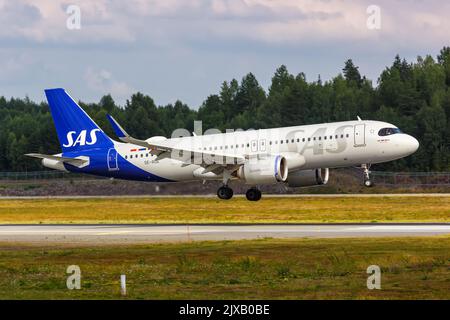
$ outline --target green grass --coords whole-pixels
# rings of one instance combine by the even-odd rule
[[[331,198],[321,197],[277,198],[266,197],[257,203],[249,202],[243,198],[236,198],[229,201],[222,201],[215,198],[152,198],[82,199],[68,200],[64,199],[22,200],[0,200],[0,224],[22,223],[27,224],[49,223],[184,223],[314,223],[337,222],[450,222],[450,197],[437,197],[381,197],[367,198],[345,197]]]
[[[425,238],[294,239],[284,240],[266,239],[247,241],[201,242],[178,244],[164,244],[92,247],[68,247],[62,248],[9,244],[0,244],[0,299],[119,299],[119,274],[127,274],[128,299],[424,299],[450,299],[450,237],[427,237]],[[66,270],[69,265],[79,265],[82,273],[81,290],[66,290]],[[368,290],[366,286],[367,277],[366,270],[368,265],[380,265],[382,271],[381,290]]]

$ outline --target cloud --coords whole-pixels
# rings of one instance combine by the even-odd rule
[[[95,0],[79,0],[75,3],[80,6],[82,15],[82,29],[78,31],[68,31],[66,25],[68,0],[18,0],[13,2],[4,0],[0,8],[1,13],[0,26],[2,37],[15,36],[38,42],[53,41],[64,43],[94,43],[111,41],[121,43],[151,44],[170,41],[183,41],[188,43],[192,39],[203,39],[207,37],[217,37],[225,39],[245,39],[262,42],[295,44],[299,41],[337,41],[374,40],[374,35],[392,41],[396,38],[404,40],[411,34],[415,34],[415,41],[442,41],[448,37],[450,22],[446,17],[450,10],[450,4],[442,1],[398,0],[378,0],[377,4],[382,10],[382,29],[377,33],[366,28],[367,15],[366,10],[372,1],[330,0],[141,0]]]
[[[13,56],[9,50],[0,50],[0,82],[2,85],[14,83],[18,82],[20,83],[22,79],[27,77],[30,69],[34,68],[36,62],[34,57],[28,53],[22,52],[14,55]]]
[[[448,45],[450,1],[428,0],[197,0],[0,0],[0,80],[3,90],[0,94],[29,94],[40,99],[44,86],[63,86],[74,91],[81,98],[94,101],[109,91],[123,102],[135,88],[152,95],[159,104],[181,99],[194,106],[201,104],[201,100],[219,88],[222,81],[241,77],[248,72],[254,72],[262,84],[267,87],[274,70],[281,64],[286,64],[292,73],[305,72],[309,79],[315,79],[319,73],[327,80],[341,71],[343,62],[352,57],[363,72],[375,81],[381,70],[391,63],[396,53],[412,61],[418,55],[437,53],[444,45]],[[69,30],[66,26],[68,15],[65,10],[73,3],[81,8],[81,30]],[[381,8],[381,30],[367,30],[367,7],[374,4]]]
[[[120,98],[118,99],[123,101],[123,98],[128,98],[135,90],[125,82],[114,79],[112,73],[104,69],[96,69],[88,67],[85,73],[84,78],[89,89],[97,93],[102,94],[110,93],[114,97]]]

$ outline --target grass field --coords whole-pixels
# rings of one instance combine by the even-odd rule
[[[6,244],[0,244],[0,299],[119,299],[119,274],[126,274],[129,299],[319,299],[450,299],[450,237],[431,237],[426,238],[328,239],[297,239],[285,240],[265,239],[249,241],[217,242],[200,242],[180,244],[159,244],[112,247],[69,247],[61,248]],[[66,285],[66,270],[69,265],[78,265],[81,269],[81,290],[67,290]],[[366,284],[368,275],[366,271],[369,265],[378,265],[381,269],[381,290],[368,290]]]
[[[310,197],[288,198],[265,197],[262,201],[255,203],[249,202],[243,198],[236,198],[229,201],[222,201],[215,198],[135,198],[83,199],[67,200],[63,199],[39,200],[0,200],[0,224],[7,224],[21,223],[25,224],[80,223],[230,223],[303,223],[348,222],[450,222],[450,197],[380,197],[368,198],[346,197],[331,198],[323,197]]]

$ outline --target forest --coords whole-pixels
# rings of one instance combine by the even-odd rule
[[[419,150],[408,158],[376,166],[377,170],[404,171],[450,171],[450,47],[444,47],[436,58],[430,55],[417,57],[416,61],[409,62],[397,55],[392,64],[384,69],[375,83],[361,74],[358,68],[350,58],[343,65],[342,72],[330,80],[322,81],[320,77],[313,81],[308,81],[303,73],[294,75],[283,65],[276,70],[268,90],[264,89],[251,72],[239,80],[224,81],[217,92],[208,96],[197,110],[180,101],[159,107],[151,97],[139,92],[132,95],[123,106],[118,106],[109,94],[102,97],[98,103],[79,103],[107,134],[115,138],[105,114],[111,114],[124,126],[131,135],[144,139],[157,135],[170,137],[174,129],[185,128],[192,131],[195,119],[203,121],[203,131],[209,128],[228,129],[264,128],[352,120],[359,116],[363,119],[386,121],[395,124],[403,131],[416,137],[421,143]],[[36,103],[27,98],[12,98],[8,100],[0,96],[0,171],[28,171],[43,170],[39,161],[25,157],[25,153],[36,152],[49,154],[60,153],[59,144],[47,103]]]

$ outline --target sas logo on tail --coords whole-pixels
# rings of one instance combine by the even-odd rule
[[[99,129],[94,129],[90,131],[90,141],[87,141],[87,130],[82,130],[78,136],[77,137],[75,141],[74,140],[74,136],[76,133],[76,131],[71,131],[67,133],[67,139],[68,143],[67,144],[63,144],[63,146],[67,148],[77,146],[94,145],[97,141],[97,137],[96,133],[102,131]]]

